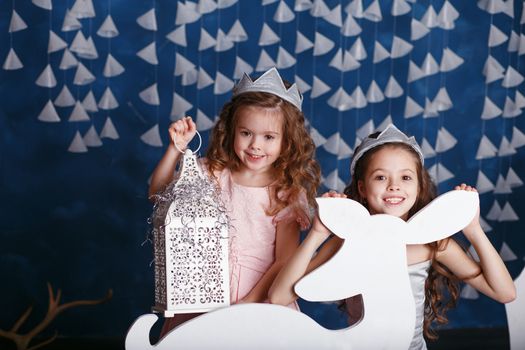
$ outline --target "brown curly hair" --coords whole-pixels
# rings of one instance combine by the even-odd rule
[[[432,328],[433,321],[439,324],[446,324],[448,321],[446,313],[449,309],[454,307],[459,297],[459,280],[443,265],[435,259],[436,253],[445,249],[450,238],[435,242],[427,244],[431,250],[431,256],[432,264],[427,278],[425,284],[425,293],[424,322],[423,327],[425,337],[430,340],[436,340],[438,337],[436,333]],[[350,184],[345,188],[344,193],[349,197],[359,202],[368,209],[366,201],[359,192],[358,187],[358,182],[363,180],[371,158],[373,154],[384,148],[393,148],[409,152],[413,157],[416,164],[416,170],[418,181],[418,195],[416,201],[408,214],[408,219],[432,201],[437,195],[437,189],[428,172],[424,167],[417,152],[409,145],[402,143],[385,143],[369,150],[357,161],[353,175]],[[378,132],[368,136],[375,139],[379,134]],[[358,152],[359,148],[354,151]]]
[[[208,169],[211,174],[227,167],[232,170],[239,169],[241,163],[234,150],[234,132],[238,119],[238,112],[242,107],[251,106],[272,109],[278,108],[283,113],[283,131],[282,146],[280,156],[273,164],[275,179],[271,186],[270,207],[266,211],[267,215],[274,215],[282,209],[297,200],[303,190],[311,207],[316,207],[315,199],[320,180],[320,168],[315,158],[315,145],[306,128],[304,114],[292,104],[273,94],[262,92],[247,92],[236,96],[223,106],[219,119],[212,132],[210,143],[207,151]],[[283,192],[287,196],[278,196]],[[289,83],[285,82],[286,87],[290,87]]]

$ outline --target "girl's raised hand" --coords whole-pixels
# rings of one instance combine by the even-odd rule
[[[168,130],[171,140],[176,147],[181,151],[184,151],[187,147],[188,143],[192,140],[196,133],[196,125],[193,121],[191,117],[188,116],[176,121],[171,124]]]

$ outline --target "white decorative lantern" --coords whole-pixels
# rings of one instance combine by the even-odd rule
[[[166,317],[172,317],[177,313],[190,313],[203,312],[230,305],[228,251],[228,219],[225,208],[221,200],[219,188],[200,167],[195,154],[189,150],[184,153],[179,176],[167,188],[164,192],[158,195],[153,217],[153,231],[155,270],[155,301],[154,312],[162,313]]]

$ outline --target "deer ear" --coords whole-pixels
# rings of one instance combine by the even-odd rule
[[[406,240],[406,244],[424,244],[443,239],[452,235],[466,227],[473,219],[477,212],[479,204],[479,197],[477,192],[458,190],[453,190],[439,196],[413,216],[408,222],[409,232],[405,236]]]
[[[319,217],[322,223],[332,232],[341,238],[345,239],[349,237],[351,232],[359,232],[364,224],[370,216],[366,208],[356,201],[346,198],[316,198],[319,208]]]

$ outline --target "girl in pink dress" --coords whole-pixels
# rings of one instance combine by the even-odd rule
[[[291,85],[283,81],[276,69],[272,68],[255,80],[245,75],[234,89],[232,99],[224,105],[217,123],[213,130],[206,157],[203,163],[209,174],[218,182],[230,221],[230,281],[231,303],[266,302],[268,290],[278,272],[299,245],[299,232],[310,225],[310,206],[315,206],[314,200],[320,179],[320,167],[314,159],[315,146],[306,129],[304,116],[301,110],[302,97],[295,84]],[[149,192],[151,199],[172,181],[180,156],[196,133],[196,125],[189,116],[171,124],[168,130],[172,141],[153,173]],[[199,314],[178,314],[174,317],[166,319],[161,336],[176,326]],[[290,307],[298,308],[293,302]]]

